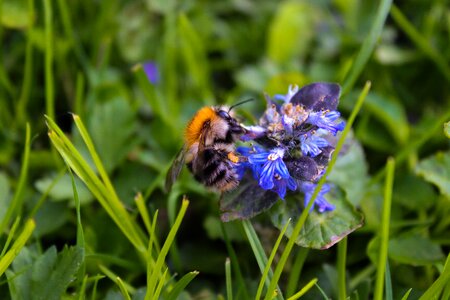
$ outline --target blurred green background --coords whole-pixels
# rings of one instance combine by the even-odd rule
[[[164,238],[174,220],[181,195],[187,193],[191,203],[169,256],[168,264],[173,272],[201,271],[182,296],[209,299],[225,293],[224,261],[229,254],[219,219],[218,197],[197,184],[187,171],[169,197],[162,189],[165,172],[181,146],[184,125],[199,107],[220,103],[232,104],[251,97],[257,100],[239,107],[238,113],[246,124],[254,124],[265,107],[263,94],[286,93],[289,84],[303,85],[319,81],[337,82],[344,87],[339,109],[347,118],[366,80],[373,85],[354,127],[355,136],[363,145],[372,186],[359,207],[365,215],[365,226],[349,237],[347,261],[350,291],[358,290],[360,299],[369,299],[375,270],[373,246],[379,226],[384,163],[389,155],[398,158],[391,218],[392,245],[389,253],[394,299],[412,287],[411,299],[417,298],[439,275],[450,244],[450,178],[449,140],[444,133],[443,123],[450,120],[450,5],[446,0],[425,0],[397,1],[389,8],[389,1],[336,0],[304,1],[197,1],[154,0],[130,1],[0,0],[1,16],[0,41],[0,220],[4,217],[13,197],[19,205],[3,228],[0,245],[5,242],[15,217],[36,219],[36,228],[26,247],[27,258],[22,254],[12,267],[18,277],[22,266],[38,262],[41,255],[53,247],[61,251],[64,245],[74,245],[77,233],[76,216],[71,180],[63,162],[49,142],[44,114],[54,119],[82,153],[86,153],[77,130],[72,129],[72,113],[78,114],[86,126],[117,192],[131,216],[139,215],[133,199],[137,192],[143,193],[150,211],[159,209],[158,234]],[[102,274],[99,264],[105,265],[138,289],[145,286],[145,271],[131,245],[81,182],[77,180],[86,245],[86,274]],[[300,282],[281,281],[280,286],[297,290],[315,276],[328,296],[336,298],[335,249],[324,251],[310,250],[303,267]],[[226,236],[235,249],[249,291],[256,290],[259,270],[240,223],[225,224]],[[278,233],[263,215],[253,222],[263,244],[270,251]],[[106,278],[98,281],[97,298],[116,299],[120,294],[114,282]],[[26,176],[21,176],[27,123],[31,130],[31,143]],[[150,82],[141,67],[150,61],[158,68],[158,80]],[[306,253],[298,248],[285,268],[286,279],[292,267]],[[11,276],[0,279],[0,294],[9,299]],[[377,16],[384,2],[389,12],[383,27],[382,19],[377,32]],[[305,296],[315,300],[321,294],[315,290]],[[87,294],[94,290],[93,285],[87,284]],[[70,288],[63,297],[71,297]]]

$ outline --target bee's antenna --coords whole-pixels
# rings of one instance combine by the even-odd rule
[[[229,108],[228,113],[234,108],[238,106],[248,102],[256,100],[253,98],[249,98],[251,99],[247,99],[233,105]]]

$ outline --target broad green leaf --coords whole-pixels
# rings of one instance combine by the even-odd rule
[[[269,36],[267,42],[267,51],[269,58],[280,64],[290,62],[293,58],[297,59],[303,57],[309,48],[315,32],[314,26],[319,15],[315,7],[306,2],[300,2],[288,1],[281,3],[269,28]]]
[[[398,203],[410,209],[417,210],[421,210],[429,208],[435,204],[437,200],[436,193],[433,188],[431,184],[413,175],[407,174],[399,178],[396,178],[394,185],[395,185],[393,197],[393,202]]]
[[[317,249],[327,249],[358,228],[362,226],[363,221],[363,217],[347,200],[339,189],[333,188],[330,192],[325,195],[326,200],[335,206],[335,210],[327,212],[321,213],[315,210],[311,211],[306,221],[296,242],[299,246]],[[291,225],[287,228],[286,236],[290,237],[293,227],[296,223],[303,207],[303,197],[298,196],[287,198],[285,202],[279,202],[270,212],[272,221],[277,228],[281,229],[290,217],[292,219]]]
[[[35,186],[38,191],[44,194],[53,183],[54,185],[50,190],[49,195],[53,200],[62,201],[70,199],[73,199],[73,193],[71,180],[69,174],[64,174],[55,184],[54,181],[56,177],[52,175],[44,177],[40,179],[35,182]],[[93,200],[93,196],[82,182],[79,178],[74,178],[77,185],[77,190],[78,194],[81,204],[87,204]],[[70,205],[74,205],[74,201],[70,201]]]
[[[439,246],[431,241],[430,239],[416,234],[407,234],[402,236],[391,238],[389,241],[388,254],[389,258],[398,262],[415,266],[430,265],[440,261],[444,258],[443,252]],[[367,253],[371,261],[375,263],[378,259],[380,239],[377,236],[368,243]]]
[[[41,284],[35,285],[34,291],[36,299],[61,299],[62,294],[64,293],[67,287],[75,278],[75,276],[84,258],[84,251],[78,247],[65,247],[63,251],[58,254],[57,259],[54,263],[53,267],[44,264],[40,265],[36,263],[33,268],[33,279]],[[38,266],[43,267],[44,265],[48,273],[49,274],[42,274],[41,270]]]
[[[365,107],[384,124],[396,141],[400,144],[404,144],[408,140],[409,134],[409,127],[405,111],[403,106],[399,102],[394,99],[390,99],[387,97],[373,92],[369,93],[366,99]]]
[[[11,267],[6,271],[6,275],[8,280],[8,284],[12,299],[31,299],[32,292],[32,280],[31,278],[32,272],[31,268],[35,254],[34,251],[27,247],[24,247],[20,252],[13,262]]]
[[[425,159],[420,162],[415,169],[416,174],[423,177],[425,180],[434,184],[439,188],[440,192],[450,198],[450,152],[439,152],[433,156]]]
[[[27,248],[24,248],[14,262],[11,269],[6,272],[9,280],[9,285],[14,299],[60,299],[70,282],[72,282],[76,273],[84,258],[84,253],[82,249],[78,247],[65,247],[63,251],[58,254],[55,246],[51,246],[44,254],[39,255],[34,251]]]
[[[345,142],[343,150],[341,151],[332,171],[328,177],[327,180],[337,185],[346,192],[346,197],[353,205],[358,206],[367,191],[366,186],[369,179],[368,174],[368,169],[363,150],[360,144],[350,135]]]
[[[36,225],[35,235],[40,237],[55,231],[61,228],[70,218],[70,211],[65,203],[59,203],[46,201],[40,208],[35,215]]]
[[[30,26],[28,0],[2,0],[1,19],[1,24],[6,27],[18,29],[23,29]]]
[[[429,238],[416,234],[407,235],[390,239],[389,244],[389,256],[391,259],[401,263],[410,264],[415,266],[420,265],[430,265],[445,259],[444,255],[439,245],[432,242]]]
[[[92,139],[105,167],[108,172],[112,171],[116,166],[120,164],[129,152],[139,140],[134,135],[137,126],[135,114],[130,105],[126,100],[119,98],[94,106],[90,120],[88,130],[91,134]]]

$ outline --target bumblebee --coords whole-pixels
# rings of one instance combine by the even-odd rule
[[[229,108],[222,106],[209,106],[201,108],[190,121],[187,126],[184,134],[185,144],[176,157],[172,165],[167,174],[165,187],[168,192],[179,175],[184,164],[186,164],[196,180],[208,187],[221,192],[232,190],[238,185],[238,178],[235,168],[235,164],[239,162],[239,157],[235,153],[235,143],[240,136],[246,132],[243,126],[233,117],[229,114],[232,108],[243,103],[243,101]]]

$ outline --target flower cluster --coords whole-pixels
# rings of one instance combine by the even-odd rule
[[[243,177],[246,170],[251,170],[254,178],[262,189],[276,192],[281,199],[285,198],[287,191],[301,191],[304,195],[305,207],[309,202],[317,182],[323,174],[327,166],[336,143],[336,134],[344,129],[345,123],[340,118],[340,114],[336,109],[339,101],[340,89],[339,85],[328,83],[313,83],[300,89],[296,86],[290,86],[287,95],[277,95],[271,99],[267,96],[267,108],[260,120],[259,125],[246,127],[247,131],[242,137],[242,141],[252,141],[258,144],[250,147],[239,147],[238,150],[243,160],[238,166],[238,174]],[[312,207],[316,206],[320,212],[333,210],[334,206],[327,202],[324,196],[330,189],[330,185],[324,185]]]

